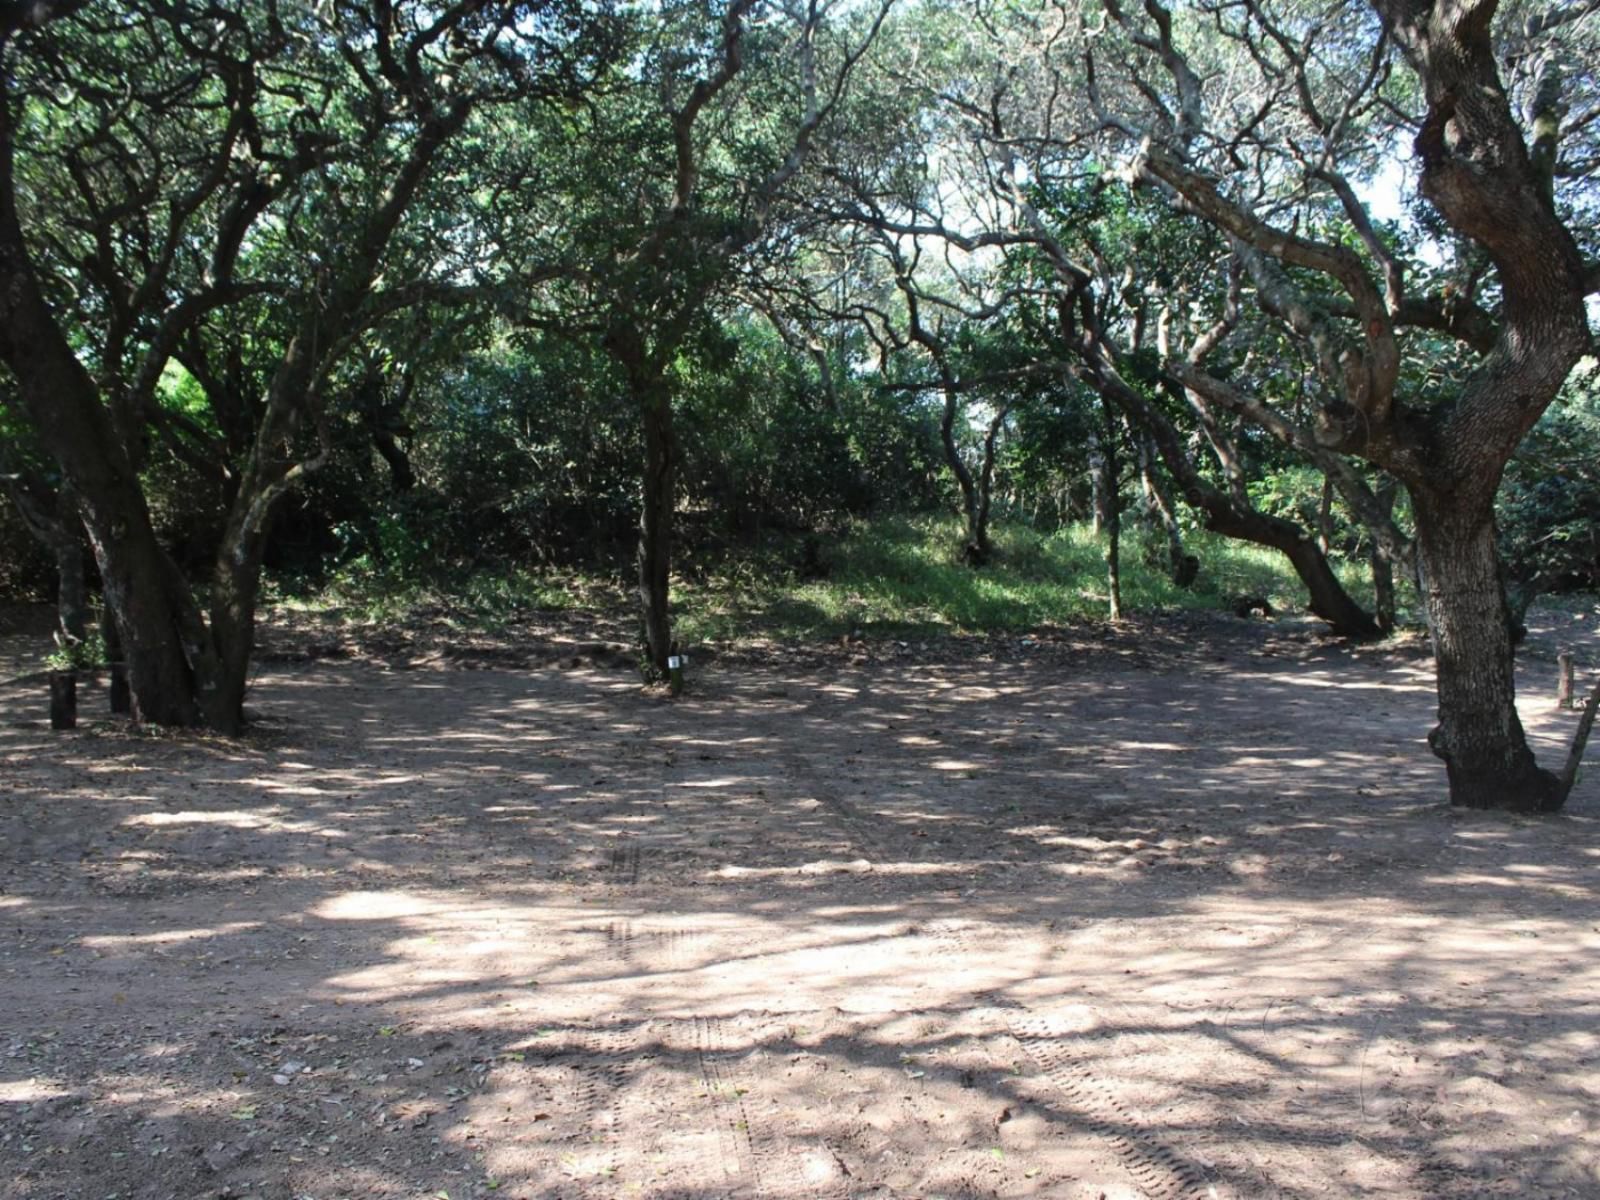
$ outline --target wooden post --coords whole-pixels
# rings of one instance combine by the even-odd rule
[[[57,671],[50,674],[50,717],[52,730],[60,730],[76,728],[76,676],[74,671]]]
[[[109,692],[110,712],[114,714],[131,714],[131,696],[125,663],[113,662],[111,666],[110,693]]]
[[[1573,654],[1570,650],[1562,652],[1558,655],[1559,676],[1556,703],[1559,708],[1570,708],[1573,702],[1574,686],[1574,673]]]
[[[674,641],[671,645],[668,661],[669,692],[673,697],[681,694],[684,684],[684,658],[680,655],[678,644]]]

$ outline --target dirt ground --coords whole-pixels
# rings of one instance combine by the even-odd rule
[[[85,686],[80,729],[50,733],[40,681],[0,685],[0,1196],[20,1200],[441,1198],[982,1197],[1600,1197],[1600,783],[1591,775],[1560,818],[1524,819],[1450,811],[1424,740],[1433,707],[1427,663],[1416,646],[1351,654],[1294,625],[1172,619],[1035,638],[732,654],[691,663],[692,691],[677,701],[643,691],[620,658],[548,629],[470,652],[341,641],[337,631],[269,630],[246,740],[136,732],[106,716],[101,686]],[[1575,720],[1551,704],[1554,648],[1572,642],[1594,663],[1593,618],[1542,613],[1525,660],[1525,720],[1550,761]],[[42,632],[11,613],[0,681],[34,669]]]

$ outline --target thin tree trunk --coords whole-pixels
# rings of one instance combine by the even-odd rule
[[[1178,586],[1187,588],[1193,584],[1199,563],[1185,553],[1181,527],[1177,519],[1171,498],[1155,467],[1153,447],[1147,435],[1136,434],[1136,451],[1143,498],[1148,519],[1162,530],[1166,540],[1169,578]]]
[[[88,633],[88,607],[82,520],[70,480],[63,479],[56,487],[39,472],[19,467],[7,458],[0,458],[0,484],[11,498],[25,528],[53,557],[57,579],[57,637],[68,646],[82,644]]]
[[[954,378],[946,366],[941,352],[934,356],[943,375],[945,400],[940,425],[941,444],[946,462],[957,482],[960,493],[965,534],[962,556],[969,565],[979,566],[987,562],[990,552],[987,536],[987,505],[980,497],[979,486],[962,458],[953,427],[959,411],[959,391]]]
[[[998,438],[1009,410],[1003,406],[998,409],[988,425],[982,448],[982,458],[976,484],[976,508],[968,531],[969,558],[976,555],[972,560],[976,566],[988,561],[993,554],[989,533],[989,524],[992,508],[993,480]]]
[[[1331,553],[1333,533],[1332,506],[1334,495],[1334,484],[1332,478],[1325,474],[1322,487],[1318,511],[1318,547],[1324,555]]]
[[[1556,775],[1538,767],[1526,740],[1515,705],[1513,660],[1506,605],[1495,544],[1492,491],[1478,496],[1433,493],[1412,488],[1423,595],[1434,645],[1439,703],[1438,724],[1428,737],[1431,748],[1447,767],[1451,804],[1468,808],[1535,812],[1557,810],[1563,800]]]
[[[1374,535],[1369,553],[1369,560],[1374,591],[1375,618],[1380,628],[1387,634],[1395,628],[1397,607],[1392,557],[1381,539]],[[1376,498],[1385,517],[1391,516],[1397,489],[1393,478],[1385,474],[1381,478],[1376,489]]]
[[[69,482],[63,481],[58,493],[56,519],[52,540],[58,580],[57,605],[59,633],[70,644],[82,644],[88,636],[89,614],[85,559],[82,537],[82,525],[75,494]]]
[[[1106,520],[1105,461],[1099,431],[1090,430],[1087,439],[1087,453],[1091,491],[1091,534],[1097,539],[1101,536]]]
[[[1119,484],[1120,468],[1118,457],[1114,414],[1110,405],[1102,404],[1107,429],[1101,452],[1100,493],[1106,539],[1104,554],[1106,563],[1109,598],[1109,620],[1120,621],[1123,615],[1120,579],[1121,502]]]
[[[645,437],[645,460],[642,485],[639,550],[637,558],[639,591],[647,653],[652,666],[665,678],[672,642],[669,609],[669,582],[676,456],[671,399],[666,387],[658,382],[640,395]]]

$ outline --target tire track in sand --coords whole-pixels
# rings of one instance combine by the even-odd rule
[[[1204,1169],[1165,1141],[1133,1106],[1119,1098],[1112,1084],[1093,1069],[1093,1057],[1072,1025],[1060,1016],[1036,1010],[1007,997],[985,994],[976,998],[992,1006],[995,1022],[1008,1030],[1043,1077],[1070,1105],[1079,1123],[1108,1145],[1115,1157],[1150,1200],[1201,1200],[1215,1194],[1208,1184]],[[965,923],[941,922],[923,929],[943,957],[960,957],[972,949],[980,928]]]

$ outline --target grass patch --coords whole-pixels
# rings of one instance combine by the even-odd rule
[[[828,578],[802,582],[778,572],[760,580],[717,574],[702,583],[681,585],[676,592],[678,629],[685,641],[731,641],[754,634],[803,640],[859,632],[867,636],[926,637],[949,633],[1020,631],[1106,617],[1109,606],[1102,540],[1083,525],[1044,535],[1022,526],[996,529],[994,562],[977,571],[960,563],[961,527],[953,518],[902,518],[861,525],[827,550]],[[1122,587],[1124,612],[1229,608],[1238,595],[1263,596],[1282,612],[1302,610],[1307,597],[1286,559],[1275,551],[1199,532],[1190,535],[1187,548],[1201,559],[1201,575],[1190,590],[1175,587],[1140,531],[1132,531],[1122,541]],[[1344,583],[1361,599],[1370,588],[1363,566],[1338,563]]]
[[[805,641],[859,633],[864,636],[925,639],[955,633],[1018,632],[1104,618],[1109,610],[1102,541],[1083,525],[1045,535],[1020,525],[995,529],[995,559],[976,571],[960,561],[961,526],[954,518],[914,517],[866,522],[821,548],[826,578],[800,580],[801,543],[723,558],[700,571],[695,579],[674,579],[674,630],[685,645],[734,642],[755,637]],[[479,630],[495,630],[534,610],[632,614],[635,601],[620,568],[615,575],[601,576],[570,571],[478,572],[448,580],[419,581],[365,568],[346,571],[318,591],[268,590],[268,600],[280,608],[363,625],[393,625],[427,619]],[[1122,546],[1123,607],[1128,614],[1190,609],[1228,609],[1239,595],[1263,596],[1280,612],[1302,611],[1306,595],[1284,556],[1274,551],[1199,532],[1189,534],[1187,549],[1201,559],[1201,573],[1192,589],[1176,588],[1162,568],[1164,546],[1148,545],[1143,529],[1125,534]],[[1346,586],[1358,600],[1370,604],[1370,582],[1363,564],[1335,563]]]

